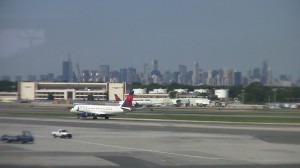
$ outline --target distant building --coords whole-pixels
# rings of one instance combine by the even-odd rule
[[[114,93],[123,98],[126,91],[126,83],[81,83],[75,82],[77,83],[63,82],[18,82],[18,93],[21,100],[47,100],[50,93],[53,95],[55,100],[87,100],[89,95],[93,95],[94,99],[97,100],[102,101],[115,100]]]
[[[152,71],[159,71],[158,66],[158,61],[157,60],[153,60],[152,63]]]
[[[153,91],[149,91],[149,94],[167,94],[167,89],[163,89],[159,88],[161,89],[153,89]]]
[[[167,71],[163,74],[162,79],[162,83],[168,84],[172,83],[172,73],[169,71]]]
[[[224,78],[223,76],[224,83],[222,83],[226,86],[233,86],[234,84],[234,76],[235,70],[231,68],[227,68],[229,69],[224,69]]]
[[[127,69],[120,69],[120,82],[127,82],[127,79],[128,73]]]
[[[104,82],[109,82],[109,71],[110,73],[109,65],[99,65],[99,72],[98,70],[99,74],[99,81]]]
[[[174,89],[174,91],[176,91],[178,93],[183,94],[187,94],[188,93],[188,89]]]
[[[54,81],[55,78],[53,73],[48,73],[47,77],[48,81],[51,81],[49,82]]]
[[[131,67],[129,67],[128,70],[127,77],[127,81],[128,83],[139,82],[139,79],[135,68]]]
[[[256,68],[253,70],[253,74],[252,78],[255,79],[261,79],[260,68]]]
[[[153,78],[152,74],[153,75],[160,77],[160,72],[158,68],[158,62],[157,60],[153,60],[150,64],[145,63],[144,66],[143,78],[140,80],[142,80],[144,84],[148,84],[153,82]]]
[[[278,86],[283,87],[291,87],[292,86],[292,82],[288,80],[279,80],[278,82]]]
[[[194,62],[193,64],[193,68],[192,72],[193,70],[192,79],[192,85],[196,86],[197,84],[198,86],[199,80],[199,63]]]
[[[235,72],[234,75],[234,85],[242,85],[242,73],[240,72]]]
[[[10,102],[18,100],[18,93],[16,92],[0,92],[0,102]]]
[[[72,61],[69,53],[68,57],[68,61],[63,61],[62,66],[62,80],[68,82],[72,82],[73,80],[73,72]]]
[[[180,83],[178,82],[179,74],[181,74],[177,71],[175,71],[174,73],[173,71],[172,78],[172,82],[170,83]]]
[[[215,92],[215,96],[216,96],[220,99],[225,99],[229,97],[229,90],[227,89],[216,89]]]
[[[39,81],[43,82],[47,82],[48,81],[47,76],[48,75],[40,75],[40,80]]]
[[[181,84],[186,84],[187,78],[187,67],[184,65],[180,65],[182,64],[178,65],[179,72],[178,79],[178,83]]]
[[[117,71],[111,71],[109,74],[109,78],[110,82],[116,83],[120,81],[120,73]]]
[[[23,80],[22,77],[22,75],[16,75],[15,77],[15,81],[18,82]]]
[[[37,81],[37,79],[36,75],[28,75],[28,77],[27,81],[29,81],[33,82]]]
[[[262,83],[262,84],[266,84],[267,76],[267,74],[268,64],[266,60],[263,62],[262,71],[261,79]]]
[[[147,89],[146,88],[142,89],[141,88],[137,89],[133,89],[135,95],[143,94],[147,94]]]
[[[90,78],[90,75],[89,70],[83,70],[82,73],[82,79],[83,81],[81,82],[88,82]]]
[[[99,82],[99,77],[98,70],[90,70],[89,74],[90,73],[89,83],[90,82]]]
[[[270,68],[268,68],[267,76],[267,80],[266,83],[267,81],[266,85],[271,86],[272,86],[274,82],[272,81],[274,81],[272,73],[272,69]]]

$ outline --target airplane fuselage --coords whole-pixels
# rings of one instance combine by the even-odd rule
[[[133,106],[141,105],[142,106],[147,106],[152,105],[154,104],[150,101],[134,101],[132,102]],[[123,104],[124,101],[120,101],[117,103],[122,104]]]
[[[70,112],[77,113],[84,113],[84,112],[93,114],[98,115],[115,115],[120,114],[126,112],[126,109],[122,108],[118,106],[112,106],[94,105],[75,105],[70,111]]]
[[[110,116],[112,116],[124,113],[132,110],[132,102],[134,93],[135,92],[131,90],[129,94],[126,98],[126,99],[121,105],[117,106],[113,106],[93,105],[86,105],[88,104],[82,105],[76,105],[69,111],[76,114],[77,116],[77,118],[84,117],[84,118],[92,116],[91,117],[95,118],[93,119],[97,119],[97,117],[105,117],[105,119],[109,119]]]

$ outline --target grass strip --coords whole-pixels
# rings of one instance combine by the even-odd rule
[[[295,118],[287,117],[272,117],[272,115],[268,116],[261,117],[257,116],[254,117],[245,115],[245,117],[243,116],[230,116],[232,115],[224,116],[220,116],[216,114],[215,116],[202,116],[198,114],[199,115],[187,115],[157,114],[137,114],[128,113],[125,115],[118,115],[114,117],[120,118],[124,118],[155,119],[177,120],[203,121],[214,121],[235,122],[247,122],[268,123],[300,123],[300,118],[296,117]],[[63,111],[59,112],[58,111],[54,112],[48,112],[42,111],[44,112],[2,112],[1,111],[0,116],[4,116],[29,117],[29,116],[34,117],[48,117],[52,118],[59,117],[57,118],[64,117],[76,117],[75,114],[68,112]]]
[[[182,120],[201,121],[214,121],[233,122],[248,122],[267,123],[300,123],[300,118],[288,118],[268,117],[244,117],[224,116],[188,116],[168,115],[141,115],[131,114],[127,114],[125,115],[121,115],[117,117],[120,118],[131,118],[150,119],[159,119],[178,120]]]

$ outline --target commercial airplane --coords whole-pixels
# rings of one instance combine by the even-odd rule
[[[123,114],[127,112],[132,111],[133,105],[132,107],[132,103],[134,92],[135,91],[130,91],[129,95],[127,96],[125,101],[119,106],[115,106],[93,105],[75,105],[69,112],[76,113],[77,117],[78,118],[82,117],[85,118],[90,117],[90,116],[94,118],[92,119],[97,119],[97,117],[104,117],[105,119],[109,119],[110,116],[114,116],[119,114]]]
[[[152,101],[133,101],[132,103],[134,107],[138,107],[151,106],[154,104],[150,102]],[[119,102],[119,105],[123,104],[124,101],[121,100],[117,94],[115,94],[115,100],[118,104]]]

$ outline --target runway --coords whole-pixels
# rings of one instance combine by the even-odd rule
[[[104,120],[79,120],[71,118],[37,118],[27,117],[17,118],[0,116],[0,133],[18,134],[23,130],[30,130],[33,134],[35,138],[35,143],[31,144],[12,144],[0,143],[0,167],[12,167],[16,168],[25,167],[35,167],[39,168],[46,167],[60,168],[65,167],[73,167],[77,168],[86,167],[159,167],[165,168],[174,167],[185,167],[189,168],[200,167],[216,168],[243,167],[249,168],[266,167],[299,167],[300,163],[299,159],[300,153],[300,126],[291,124],[256,124],[200,122],[190,122],[143,120],[126,120],[122,119]],[[73,139],[68,139],[52,138],[50,133],[60,128],[64,128],[69,130],[73,135]]]

